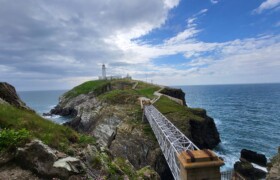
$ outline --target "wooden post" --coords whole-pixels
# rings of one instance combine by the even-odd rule
[[[180,174],[181,180],[220,180],[221,178],[220,168],[224,163],[215,153],[210,150],[194,150],[192,151],[185,151],[178,154],[178,158],[180,165]]]

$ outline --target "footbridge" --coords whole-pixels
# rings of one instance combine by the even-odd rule
[[[161,149],[168,164],[175,180],[196,179],[220,179],[221,177],[219,167],[223,165],[223,161],[218,158],[215,153],[209,150],[201,150],[189,139],[174,125],[161,113],[152,105],[143,105],[144,111],[143,116],[149,123],[156,137]]]

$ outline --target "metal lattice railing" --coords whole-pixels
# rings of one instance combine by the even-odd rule
[[[151,126],[160,146],[163,153],[172,173],[175,180],[179,180],[180,178],[180,167],[178,163],[177,154],[187,150],[199,150],[199,148],[192,143],[182,132],[178,129],[162,114],[152,105],[149,105],[144,107],[144,113]]]

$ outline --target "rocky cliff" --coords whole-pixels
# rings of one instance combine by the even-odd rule
[[[12,105],[18,108],[24,109],[28,110],[33,111],[32,109],[27,106],[26,105],[19,97],[14,87],[11,85],[5,82],[0,82],[0,103],[7,103]]]
[[[144,96],[148,98],[155,98],[153,92],[160,89],[160,87],[140,82],[136,89],[131,89],[135,83],[134,81],[123,81],[119,80],[110,82],[110,86],[106,83],[99,82],[90,90],[85,93],[79,94],[74,92],[82,91],[83,87],[88,87],[88,84],[94,82],[88,82],[75,88],[62,96],[58,106],[50,112],[55,114],[72,116],[72,120],[65,124],[81,132],[85,132],[92,135],[97,138],[97,142],[102,146],[107,147],[114,157],[121,157],[128,160],[137,170],[148,165],[154,169],[163,177],[172,179],[172,176],[166,163],[162,153],[149,124],[141,123],[142,113],[137,98]],[[178,127],[189,137],[202,148],[213,148],[220,142],[219,135],[215,125],[213,119],[207,116],[205,111],[198,111],[185,106],[181,106],[176,103],[174,104],[168,99],[162,98],[165,102],[158,101],[157,105],[164,114],[180,113],[184,116],[170,116],[170,120]],[[167,94],[174,97],[179,98],[185,101],[183,92],[175,89],[162,90]],[[163,104],[164,102],[172,104],[172,112],[165,112],[163,108],[171,106]],[[101,92],[100,88],[105,93],[95,93]],[[76,94],[70,97],[69,94]],[[111,88],[104,88],[106,86]]]
[[[182,100],[184,105],[186,105],[185,94],[182,90],[183,89],[178,89],[166,87],[164,89],[160,91],[160,93],[176,98]]]
[[[275,155],[272,159],[270,164],[269,171],[267,178],[269,180],[280,180],[280,148],[279,146],[277,155]]]
[[[19,98],[16,93],[15,88],[6,83],[1,84],[0,113],[0,179],[44,179],[78,179],[159,179],[159,175],[149,166],[135,169],[126,158],[118,157],[114,157],[107,148],[103,148],[96,144],[95,139],[85,134],[80,134],[70,128],[54,123],[39,116],[28,108]],[[81,109],[74,112],[68,111],[64,114],[75,116],[79,115]],[[118,121],[113,118],[107,118],[106,121],[114,123]],[[85,132],[92,132],[90,127],[86,127]],[[83,107],[88,112],[87,103]],[[108,137],[101,132],[104,136],[104,140]],[[85,129],[83,126],[76,129]],[[97,105],[93,103],[90,100],[90,104]],[[105,88],[100,90],[107,91]]]

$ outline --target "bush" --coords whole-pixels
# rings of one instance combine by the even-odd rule
[[[0,125],[2,128],[11,129],[18,131],[24,128],[30,132],[31,137],[36,138],[42,140],[46,144],[51,147],[59,150],[64,151],[72,144],[78,144],[79,134],[71,128],[57,124],[49,120],[47,120],[32,112],[26,111],[27,110],[18,109],[12,106],[6,105],[0,105]]]
[[[1,131],[0,132],[0,151],[7,150],[12,150],[19,146],[21,146],[30,141],[31,137],[31,136],[28,130],[24,129],[22,129],[18,131],[11,129],[5,129]]]
[[[96,143],[96,141],[94,137],[82,134],[79,136],[79,141],[77,142],[81,145],[94,144]]]

